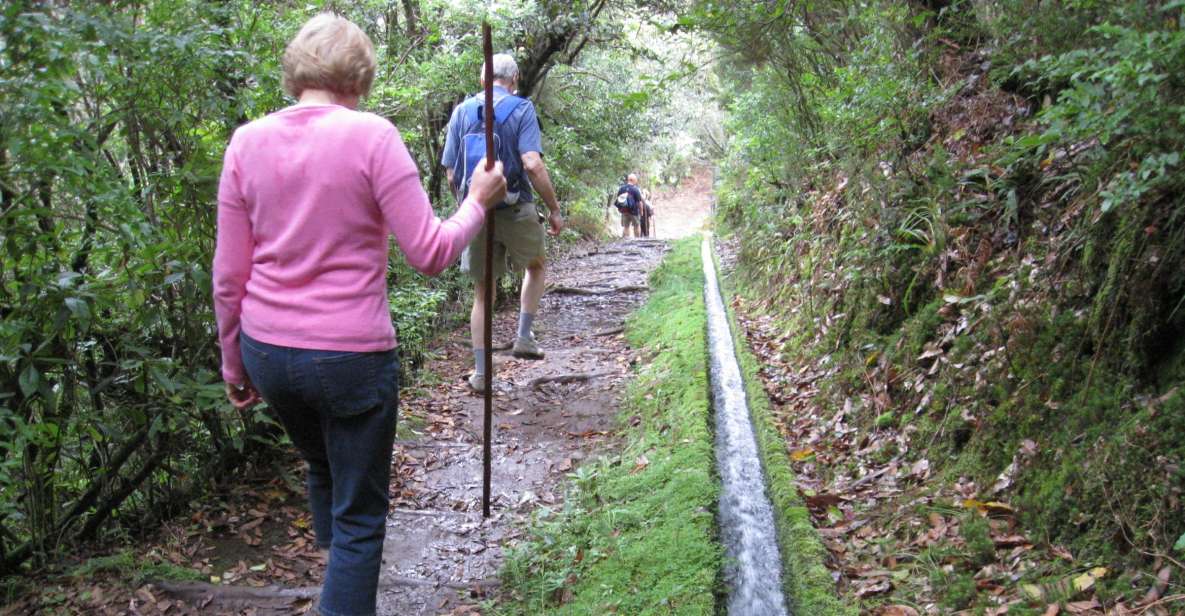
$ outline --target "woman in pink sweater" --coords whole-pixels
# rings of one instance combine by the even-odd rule
[[[215,309],[222,354],[222,372],[230,401],[240,410],[266,399],[308,464],[308,492],[318,544],[330,552],[319,608],[327,616],[373,615],[388,503],[389,470],[396,418],[398,366],[387,295],[388,234],[393,235],[413,268],[433,276],[455,261],[483,224],[486,210],[501,201],[506,188],[499,163],[492,172],[477,171],[468,197],[452,217],[443,222],[434,215],[414,164],[395,127],[382,117],[354,110],[373,82],[375,63],[372,42],[354,23],[325,13],[308,21],[283,53],[284,89],[300,102],[237,129],[227,149],[219,189],[217,245],[213,269]]]

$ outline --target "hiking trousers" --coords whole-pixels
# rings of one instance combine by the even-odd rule
[[[252,383],[274,411],[308,466],[308,495],[317,545],[330,551],[319,603],[320,613],[326,616],[374,616],[377,588],[389,502],[390,469],[397,414],[398,382],[397,351],[351,352],[300,349],[262,343],[243,333],[240,337],[243,362]]]

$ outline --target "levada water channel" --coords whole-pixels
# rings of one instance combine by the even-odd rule
[[[722,485],[719,507],[719,519],[726,558],[724,576],[728,588],[727,613],[731,616],[785,616],[789,614],[782,590],[782,569],[771,505],[766,493],[764,477],[740,369],[717,278],[711,237],[706,235],[701,250],[705,280],[705,294],[710,360],[710,378],[715,413],[717,466]]]

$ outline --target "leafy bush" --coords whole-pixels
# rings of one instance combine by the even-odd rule
[[[288,104],[279,87],[279,55],[289,36],[326,3],[201,2],[190,0],[103,3],[18,0],[0,5],[0,522],[0,573],[18,572],[30,559],[42,562],[103,531],[112,519],[131,520],[174,511],[247,457],[274,453],[278,427],[265,411],[229,412],[220,381],[209,272],[215,237],[215,196],[224,146],[235,127]],[[499,47],[515,49],[524,70],[522,87],[537,103],[561,202],[574,204],[576,229],[591,233],[583,205],[615,178],[625,155],[646,134],[646,125],[633,126],[629,116],[652,99],[620,106],[617,95],[633,92],[628,79],[603,80],[559,65],[580,65],[585,54],[599,70],[628,74],[626,52],[599,46],[617,27],[605,4],[545,1],[502,4],[493,13]],[[478,25],[489,9],[483,2],[410,2],[397,12],[387,2],[352,2],[345,11],[374,39],[380,72],[363,109],[383,115],[399,127],[440,215],[448,210],[440,158],[444,127],[455,102],[477,89]],[[390,304],[401,335],[406,370],[418,366],[432,339],[454,313],[446,305],[465,299],[467,281],[456,273],[428,282],[395,263]]]
[[[1175,387],[1185,367],[1185,214],[1181,160],[1185,147],[1185,52],[1181,2],[1015,2],[869,3],[860,10],[825,1],[794,15],[773,5],[732,7],[702,1],[686,21],[711,33],[726,50],[721,66],[745,76],[726,96],[732,133],[718,204],[722,222],[739,236],[739,282],[785,327],[782,352],[812,370],[826,369],[818,405],[840,408],[849,400],[863,430],[901,418],[919,457],[943,461],[936,472],[968,477],[984,490],[995,482],[1026,438],[1041,449],[1006,493],[1031,531],[1094,558],[1135,560],[1166,549],[1185,531],[1185,510],[1163,461],[1176,459],[1185,434],[1175,418],[1181,397]],[[951,609],[974,601],[956,579],[952,585]],[[874,404],[883,390],[890,406]]]

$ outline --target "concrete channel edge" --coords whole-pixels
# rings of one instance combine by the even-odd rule
[[[827,554],[805,504],[795,487],[794,474],[786,444],[774,421],[771,404],[758,375],[759,363],[750,350],[729,301],[723,301],[737,361],[740,367],[758,451],[764,473],[766,493],[771,501],[783,569],[782,588],[792,614],[800,616],[857,616],[859,609],[839,598],[830,572],[824,565]],[[726,300],[735,294],[729,279],[721,274],[712,234],[705,234],[722,297]]]

